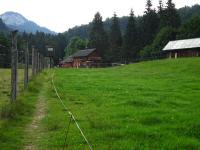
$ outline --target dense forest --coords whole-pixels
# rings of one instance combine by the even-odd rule
[[[96,13],[93,20],[87,25],[77,26],[63,33],[60,33],[56,35],[46,34],[39,32],[35,34],[21,33],[18,34],[18,48],[21,52],[25,47],[25,45],[28,41],[30,49],[34,45],[38,51],[40,51],[43,55],[47,55],[46,46],[49,45],[53,46],[55,50],[54,55],[54,60],[55,66],[63,58],[71,55],[79,49],[90,48],[97,48],[103,56],[103,62],[130,62],[140,58],[160,56],[163,46],[170,40],[200,37],[200,5],[195,5],[191,7],[185,7],[177,10],[172,0],[168,0],[166,4],[163,4],[162,0],[159,0],[159,5],[155,11],[152,5],[151,0],[147,0],[143,16],[134,16],[134,10],[130,10],[130,15],[119,18],[115,12],[112,18],[107,18],[104,22],[100,12]],[[10,57],[10,49],[11,43],[9,30],[4,23],[0,19],[0,44],[5,46],[0,46],[0,63],[1,67],[9,67]]]

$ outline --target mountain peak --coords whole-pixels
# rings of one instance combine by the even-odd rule
[[[27,19],[22,15],[16,12],[9,11],[4,13],[0,16],[0,17],[7,26],[12,29],[16,29],[20,31],[20,32],[24,32],[24,31],[28,33],[36,33],[37,31],[42,32],[49,34],[56,34],[56,33],[44,27],[41,27],[32,21],[30,21]]]
[[[5,14],[0,15],[0,19],[1,17],[2,19],[3,20],[5,24],[14,26],[18,26],[26,23],[27,21],[28,23],[28,20],[20,14],[15,12],[9,11],[7,12],[3,13]]]

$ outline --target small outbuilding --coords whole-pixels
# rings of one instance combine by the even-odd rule
[[[70,68],[68,67],[73,67],[77,68],[82,67],[97,67],[99,64],[102,58],[101,57],[99,52],[94,48],[95,49],[90,49],[80,50],[75,53],[71,56],[67,58],[61,62],[60,61],[60,66],[63,67]]]
[[[73,55],[73,67],[79,68],[80,67],[94,67],[101,61],[101,57],[100,54],[97,49],[93,48],[95,49],[89,49],[81,50],[77,52],[74,54]]]
[[[193,39],[186,39],[182,40],[170,41],[163,49],[163,51],[168,55],[166,56],[170,58],[185,57],[196,57],[200,56],[200,38],[195,38]]]

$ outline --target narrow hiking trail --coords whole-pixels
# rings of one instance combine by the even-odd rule
[[[41,89],[39,94],[36,106],[36,110],[33,116],[32,122],[29,124],[25,130],[25,143],[24,150],[34,150],[38,149],[37,144],[40,139],[41,139],[42,135],[43,128],[41,122],[43,118],[44,118],[46,114],[47,104],[45,96],[46,88],[45,84]]]

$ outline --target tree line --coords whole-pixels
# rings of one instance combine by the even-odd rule
[[[196,5],[192,7],[185,7],[177,10],[172,0],[168,0],[166,4],[163,4],[162,0],[159,0],[159,5],[156,10],[152,8],[151,0],[147,0],[146,7],[142,16],[135,17],[134,10],[131,10],[129,16],[119,18],[115,12],[113,16],[114,17],[106,19],[103,23],[102,15],[98,12],[96,13],[91,23],[78,27],[78,26],[68,30],[67,32],[57,34],[57,35],[46,34],[42,32],[36,32],[35,34],[29,33],[18,33],[18,48],[22,53],[18,55],[22,55],[28,41],[30,53],[33,45],[41,53],[45,56],[47,56],[47,51],[46,46],[48,45],[54,47],[54,57],[53,57],[55,65],[65,57],[70,56],[78,50],[88,48],[97,48],[102,54],[104,62],[128,62],[133,61],[139,58],[151,57],[159,54],[167,42],[171,40],[200,37],[200,6]],[[10,60],[11,38],[9,30],[0,18],[0,67],[10,67]]]
[[[59,62],[64,56],[64,50],[67,44],[66,38],[65,38],[64,34],[59,33],[61,34],[54,35],[50,34],[46,34],[42,32],[36,32],[35,34],[23,32],[24,33],[18,33],[17,40],[17,46],[19,53],[19,58],[22,58],[23,61],[24,53],[27,44],[28,42],[29,50],[30,55],[31,53],[32,47],[33,47],[41,54],[46,57],[48,57],[47,46],[50,46],[54,48],[54,56],[53,54],[54,63],[55,65],[59,63]],[[2,31],[4,32],[0,32],[0,44],[4,46],[2,48],[0,45],[0,67],[2,67],[6,68],[10,67],[11,58],[10,54],[11,56],[10,50],[11,52],[11,36],[9,31]]]
[[[66,47],[65,51],[67,55],[65,56],[70,56],[70,49],[73,49],[72,53],[73,52],[84,47],[91,48],[97,48],[101,53],[103,57],[105,62],[132,61],[138,58],[149,57],[160,55],[162,48],[166,45],[168,41],[173,40],[185,38],[192,38],[200,36],[198,24],[200,11],[199,10],[200,6],[196,5],[191,8],[189,7],[185,7],[177,10],[172,0],[168,0],[166,4],[163,4],[162,0],[159,0],[159,5],[156,10],[152,8],[152,4],[151,0],[147,0],[145,10],[143,16],[136,17],[133,10],[130,11],[129,17],[118,18],[116,12],[111,19],[107,19],[103,23],[101,14],[98,11],[95,15],[93,21],[89,25],[85,25],[71,29],[70,28],[68,32],[64,33],[68,38],[73,35],[74,37],[68,41],[69,43],[68,47]],[[89,42],[82,42],[82,46],[80,47],[75,44],[80,45],[79,41],[86,41],[89,40]],[[75,43],[72,42],[76,39]],[[183,11],[187,9],[187,12]]]
[[[98,49],[101,53],[103,57],[105,62],[133,61],[138,58],[145,57],[151,57],[154,55],[159,55],[163,47],[168,41],[173,40],[180,38],[189,38],[194,37],[200,35],[198,31],[198,21],[199,17],[191,18],[190,23],[186,23],[186,25],[181,26],[181,19],[178,13],[174,3],[170,0],[164,5],[162,1],[163,0],[159,0],[159,5],[157,11],[152,8],[152,4],[151,0],[147,0],[145,10],[143,15],[138,22],[139,22],[139,27],[136,23],[136,18],[132,9],[128,19],[128,22],[123,36],[119,24],[119,20],[115,12],[113,16],[110,30],[109,32],[106,32],[103,26],[102,18],[99,12],[95,14],[89,36],[89,47],[94,47]],[[193,36],[183,36],[183,34],[187,34],[185,30],[189,30],[185,27],[188,26],[191,31],[187,31],[191,34],[193,30],[192,25],[197,27],[194,33],[197,35]]]

